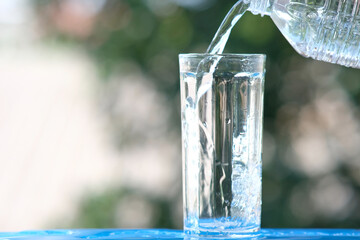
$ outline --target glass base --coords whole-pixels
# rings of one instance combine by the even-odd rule
[[[260,228],[260,224],[253,224],[245,223],[240,220],[236,220],[228,218],[223,218],[219,219],[187,219],[184,224],[184,230],[187,235],[193,235],[205,237],[230,237],[243,238],[254,237],[258,236]]]

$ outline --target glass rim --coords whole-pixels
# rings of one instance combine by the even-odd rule
[[[216,57],[216,56],[220,57],[231,58],[241,59],[258,60],[265,60],[266,58],[266,54],[241,54],[227,53],[219,54],[201,53],[182,53],[184,54],[179,54],[179,58],[201,58],[213,56]]]

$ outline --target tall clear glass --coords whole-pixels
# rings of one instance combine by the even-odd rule
[[[181,91],[182,131],[183,162],[184,229],[187,233],[196,234],[219,234],[223,235],[240,234],[255,232],[260,229],[261,206],[262,145],[263,105],[265,62],[265,55],[251,55],[229,54],[218,55],[198,54],[183,54],[179,56],[180,64]]]

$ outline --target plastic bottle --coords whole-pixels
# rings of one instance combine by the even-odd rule
[[[310,57],[314,59],[356,68],[360,68],[360,0],[250,0],[248,10],[255,14],[267,15],[270,16],[284,36],[298,53],[306,57]]]

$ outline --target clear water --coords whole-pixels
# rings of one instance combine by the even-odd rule
[[[246,11],[250,5],[241,0],[240,0],[231,8],[227,15],[224,19],[220,26],[207,50],[207,53],[212,55],[205,58],[201,61],[198,67],[196,75],[197,81],[197,87],[198,91],[197,96],[198,100],[212,85],[212,77],[219,61],[221,60],[222,56],[213,56],[222,54],[227,43],[232,30],[236,24]]]
[[[229,12],[222,23],[207,51],[210,55],[204,58],[199,64],[196,72],[181,73],[182,98],[187,100],[182,102],[183,134],[184,178],[185,204],[185,229],[194,232],[220,232],[224,234],[234,232],[250,232],[258,230],[260,226],[261,204],[261,143],[262,123],[263,73],[238,73],[218,71],[218,65],[223,57],[221,56],[233,28],[237,22],[248,8],[250,6],[239,0]]]
[[[185,229],[190,231],[211,232],[219,232],[226,233],[244,231],[255,231],[260,227],[261,204],[261,143],[262,121],[263,79],[264,75],[257,73],[236,73],[226,72],[220,74],[216,72],[212,74],[204,74],[207,81],[212,83],[213,87],[199,95],[196,73],[181,73],[182,93],[186,100],[182,105],[183,131],[183,149],[185,169],[184,182],[185,190]]]
[[[222,54],[230,35],[233,28],[249,7],[249,3],[247,3],[241,0],[236,3],[231,9],[227,15],[224,19],[213,39],[209,47],[208,48],[207,53],[212,54]]]

